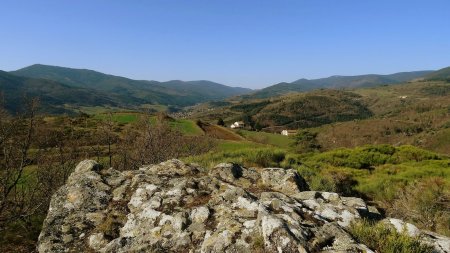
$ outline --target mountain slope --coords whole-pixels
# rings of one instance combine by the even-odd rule
[[[166,82],[148,81],[148,83],[155,85],[159,85],[169,89],[175,90],[180,93],[189,94],[197,96],[205,96],[212,100],[218,100],[229,97],[233,96],[247,93],[251,91],[251,89],[238,87],[231,87],[217,83],[205,80],[193,81],[170,80]]]
[[[447,67],[436,71],[429,74],[424,77],[425,80],[439,80],[450,81],[450,67]]]
[[[134,80],[118,76],[110,75],[86,69],[77,69],[37,64],[10,73],[27,77],[47,79],[60,82],[72,87],[89,88],[115,95],[118,97],[121,103],[135,105],[147,103],[152,104],[157,104],[183,106],[192,105],[201,102],[225,98],[246,93],[251,89],[229,87],[221,84],[207,81],[192,81],[188,82],[180,81],[175,81],[163,82]]]
[[[3,71],[0,71],[0,92],[3,96],[5,108],[12,112],[16,112],[20,110],[25,98],[40,97],[40,109],[48,113],[66,113],[71,111],[65,107],[70,106],[90,106],[94,105],[109,106],[117,106],[118,104],[110,97],[97,91],[90,89],[71,87],[55,81],[22,77],[13,75]]]
[[[228,123],[242,120],[246,121],[247,126],[252,123],[268,130],[278,132],[284,129],[296,129],[301,128],[314,127],[335,122],[347,121],[357,119],[364,119],[372,116],[373,114],[361,100],[361,96],[351,92],[336,90],[321,90],[303,93],[299,93],[281,96],[268,99],[245,99],[233,101],[223,106],[210,107],[208,110],[200,110],[192,116],[207,122],[214,122],[221,118]]]
[[[301,92],[324,88],[346,88],[367,87],[388,84],[396,84],[416,79],[424,76],[432,71],[415,71],[413,72],[402,72],[389,75],[378,75],[374,74],[353,76],[333,76],[326,78],[314,79],[310,80],[306,79],[300,79],[290,83],[280,83],[263,89],[251,94],[244,96],[250,98],[264,98],[282,95],[291,92]]]

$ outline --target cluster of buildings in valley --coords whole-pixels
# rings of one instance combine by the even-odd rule
[[[242,129],[246,127],[246,126],[245,122],[241,121],[237,121],[233,123],[230,126],[231,129]],[[281,131],[280,134],[286,136],[291,136],[297,134],[298,130],[293,130],[285,129]]]

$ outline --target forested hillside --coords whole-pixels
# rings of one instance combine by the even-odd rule
[[[402,83],[423,77],[428,74],[432,73],[432,71],[414,71],[412,72],[403,72],[387,75],[378,75],[374,74],[353,76],[332,76],[327,78],[313,79],[300,79],[289,83],[285,82],[273,85],[260,90],[245,96],[247,98],[266,98],[286,94],[292,92],[302,92],[325,88],[327,89],[348,88],[369,87],[389,84],[389,85]]]
[[[16,71],[8,72],[2,72],[2,81],[0,85],[0,89],[5,95],[5,102],[9,110],[16,110],[14,104],[17,98],[25,94],[32,96],[39,96],[42,102],[41,111],[47,113],[74,113],[81,110],[89,110],[89,108],[109,106],[110,108],[139,110],[161,106],[174,110],[199,103],[208,101],[219,100],[229,97],[246,93],[251,89],[231,87],[208,81],[181,81],[177,80],[165,82],[134,80],[122,77],[110,75],[86,69],[75,69],[37,64]]]

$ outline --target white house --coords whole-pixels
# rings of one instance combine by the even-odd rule
[[[286,129],[281,131],[281,135],[289,136],[294,135],[297,133],[297,130],[288,130]]]
[[[241,128],[245,127],[245,123],[242,121],[239,121],[235,122],[230,126],[232,129]]]

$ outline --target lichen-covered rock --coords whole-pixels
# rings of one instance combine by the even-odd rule
[[[246,168],[233,164],[220,164],[210,170],[191,165],[187,165],[178,160],[171,160],[160,164],[142,167],[140,170],[120,172],[113,169],[102,170],[95,161],[84,161],[79,164],[64,186],[54,195],[39,240],[38,249],[40,253],[49,252],[321,252],[371,252],[367,246],[357,243],[346,230],[351,221],[370,215],[371,209],[359,198],[342,197],[335,193],[310,191],[305,181],[295,171],[276,168]],[[430,239],[429,243],[441,247],[446,247],[445,240],[438,241]]]
[[[403,221],[398,219],[390,218],[386,218],[380,222],[382,222],[389,227],[393,228],[398,232],[407,234],[412,237],[420,238],[422,242],[429,245],[434,247],[436,253],[446,253],[450,252],[450,238],[428,231],[423,231],[419,229],[414,225]]]

